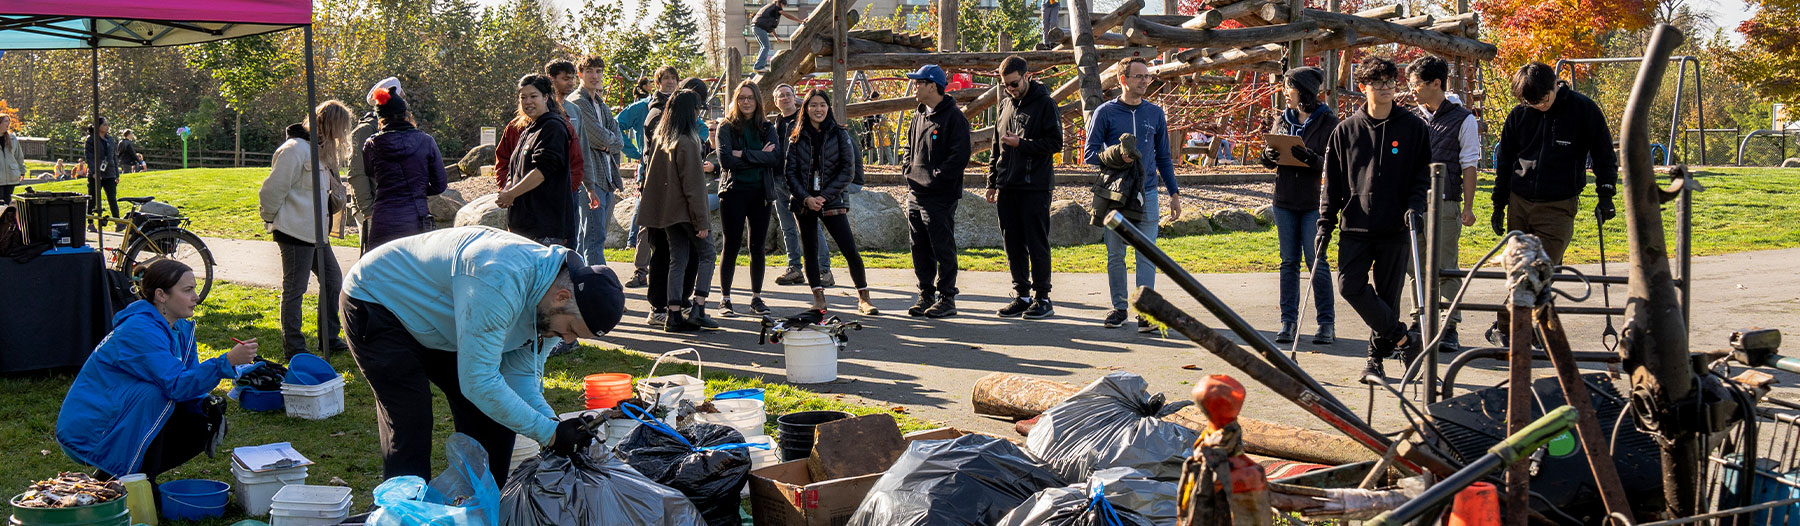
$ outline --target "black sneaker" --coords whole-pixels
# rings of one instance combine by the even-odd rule
[[[915,304],[907,310],[908,315],[915,317],[925,316],[926,311],[936,304],[936,294],[921,294]]]
[[[701,328],[708,329],[718,329],[720,326],[716,321],[706,314],[703,306],[698,304],[685,309],[684,315],[689,322]]]
[[[1356,379],[1359,383],[1363,377],[1370,376],[1386,377],[1383,363],[1384,359],[1381,357],[1371,356],[1367,358],[1366,363],[1361,375]]]
[[[1127,317],[1126,311],[1122,309],[1113,309],[1103,321],[1103,326],[1107,328],[1116,328],[1120,327],[1124,324]]]
[[[1013,299],[1010,303],[997,311],[997,315],[1004,318],[1018,317],[1024,314],[1033,304],[1029,298],[1019,297]]]
[[[1491,344],[1498,347],[1509,348],[1509,339],[1506,328],[1501,326],[1498,322],[1496,322],[1488,328],[1485,334],[1486,340]]]
[[[719,308],[720,316],[725,317],[737,317],[740,315],[734,311],[732,303],[729,299],[722,299]]]
[[[1158,329],[1154,325],[1142,316],[1138,316],[1136,319],[1137,328],[1137,332],[1142,333],[1148,333],[1156,331]]]
[[[751,311],[760,315],[765,315],[770,313],[769,309],[760,297],[757,297],[752,299],[750,306]]]
[[[688,321],[681,310],[676,309],[667,312],[663,328],[665,332],[692,332],[700,329],[700,326]]]
[[[1438,351],[1441,353],[1451,354],[1458,353],[1462,350],[1460,344],[1458,332],[1456,327],[1453,325],[1446,328],[1439,344]]]
[[[1039,298],[1032,302],[1030,307],[1023,314],[1024,319],[1041,319],[1049,317],[1055,313],[1051,301],[1046,298]]]
[[[642,288],[648,286],[648,273],[644,270],[638,270],[634,272],[633,276],[624,286],[628,288]]]
[[[938,297],[937,301],[929,308],[923,312],[924,316],[929,318],[936,319],[957,315],[957,311],[953,296],[944,295]]]
[[[776,284],[781,285],[793,285],[803,283],[805,279],[803,272],[799,267],[789,267],[785,273],[775,279]]]
[[[1288,344],[1294,342],[1297,331],[1297,324],[1293,323],[1283,323],[1281,329],[1275,337],[1274,342],[1278,344]]]
[[[1399,351],[1397,358],[1401,360],[1403,364],[1409,367],[1423,352],[1423,345],[1419,333],[1410,331],[1403,333],[1400,340],[1394,343],[1394,348]]]

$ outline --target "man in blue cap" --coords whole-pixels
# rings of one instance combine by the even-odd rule
[[[918,300],[908,311],[908,315],[941,318],[955,315],[956,275],[958,269],[953,220],[963,189],[964,170],[971,156],[970,125],[954,99],[946,95],[947,75],[938,65],[926,65],[906,76],[912,80],[915,100],[919,103],[909,136],[909,152],[901,170],[910,190],[908,217],[913,264],[920,292]]]
[[[559,422],[543,395],[542,377],[550,346],[545,338],[571,342],[604,334],[617,325],[623,310],[622,285],[607,267],[586,265],[580,256],[562,246],[542,245],[519,235],[488,227],[461,227],[430,232],[395,240],[365,254],[347,275],[340,300],[351,352],[375,396],[385,478],[408,475],[431,477],[433,421],[431,385],[436,385],[447,397],[456,432],[467,434],[481,444],[491,459],[507,459],[520,433],[566,456],[592,440],[581,418]],[[505,485],[508,463],[498,460],[489,464],[496,481]]]

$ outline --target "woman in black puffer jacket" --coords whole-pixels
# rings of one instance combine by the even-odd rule
[[[786,178],[778,171],[784,159],[787,141],[778,134],[776,125],[763,119],[762,96],[755,82],[747,79],[737,86],[725,117],[713,137],[724,176],[720,177],[719,192],[724,242],[719,271],[721,296],[720,311],[723,316],[737,316],[730,298],[738,252],[745,244],[745,229],[749,231],[751,294],[750,310],[758,315],[770,312],[761,297],[765,267],[765,244],[773,202],[783,190]]]
[[[827,249],[819,245],[817,232],[821,223],[837,244],[847,263],[859,296],[858,311],[866,315],[880,314],[871,302],[865,272],[849,222],[846,190],[854,176],[856,155],[849,132],[838,124],[831,110],[832,102],[826,89],[814,89],[802,102],[803,123],[795,127],[787,152],[786,179],[792,197],[790,202],[801,231],[807,282],[814,293],[814,309],[824,313],[826,304],[817,261],[822,257],[828,257]]]

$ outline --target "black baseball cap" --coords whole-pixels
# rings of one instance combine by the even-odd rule
[[[594,335],[603,335],[616,327],[622,317],[624,300],[623,288],[615,273],[607,266],[587,265],[577,253],[570,251],[566,253],[565,268],[570,274],[573,295],[584,322]]]

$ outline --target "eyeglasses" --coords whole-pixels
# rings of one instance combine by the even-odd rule
[[[1376,91],[1394,91],[1397,86],[1395,82],[1390,81],[1388,82],[1382,82],[1365,84],[1364,86],[1369,89]]]
[[[1023,80],[1020,80],[1013,81],[1004,83],[1005,86],[1012,89],[1017,89],[1021,87]]]
[[[1145,73],[1143,74],[1129,74],[1123,75],[1124,78],[1132,80],[1145,80],[1153,78],[1153,74]]]

